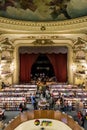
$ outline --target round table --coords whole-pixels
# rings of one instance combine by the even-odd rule
[[[21,124],[17,127],[13,130],[73,130],[63,122],[57,120],[51,119],[36,119],[34,120],[30,120],[25,122]],[[37,122],[39,123],[36,123]]]

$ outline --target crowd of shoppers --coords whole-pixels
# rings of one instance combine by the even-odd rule
[[[37,93],[33,93],[30,95],[30,99],[34,110],[41,109],[46,110],[44,109],[58,110],[62,112],[70,112],[74,110],[77,112],[77,120],[79,124],[83,127],[84,127],[84,122],[86,114],[85,111],[83,114],[83,105],[82,101],[78,102],[76,102],[76,104],[75,108],[73,108],[73,104],[72,100],[66,100],[64,96],[65,95],[63,95],[59,93],[59,97],[58,95],[56,99],[50,90],[51,89],[47,86],[46,86],[43,88],[41,90],[39,86],[36,92]],[[22,111],[26,110],[23,104],[19,104],[21,105],[19,107],[21,112],[24,112]],[[40,107],[40,101],[41,102],[44,104],[41,104],[42,106]]]

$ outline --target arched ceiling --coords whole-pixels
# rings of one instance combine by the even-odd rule
[[[0,17],[4,17],[12,19],[28,21],[60,21],[64,20],[63,21],[67,19],[74,19],[80,17],[86,16],[87,14],[87,0],[79,0],[81,1],[77,0],[0,0]]]

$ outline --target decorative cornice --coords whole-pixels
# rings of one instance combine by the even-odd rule
[[[14,45],[15,46],[19,44],[23,45],[21,44],[26,45],[27,44],[31,46],[32,45],[39,46],[42,45],[40,46],[44,45],[42,46],[46,45],[44,46],[48,45],[52,46],[50,45],[58,45],[62,43],[65,44],[72,46],[73,46],[73,39],[71,38],[66,37],[62,36],[52,35],[48,36],[50,35],[33,35],[31,36],[27,36],[16,38],[11,39],[11,40]]]
[[[28,21],[23,21],[19,20],[11,19],[0,17],[0,23],[5,23],[15,25],[29,26],[40,26],[45,28],[45,24],[47,26],[51,26],[49,25],[54,26],[62,26],[66,25],[75,24],[86,22],[87,22],[87,16],[84,16],[84,17],[67,20],[59,21],[54,21],[42,22]]]
[[[85,26],[86,28],[87,22],[87,16],[84,16],[84,17],[67,20],[61,21],[54,21],[42,22],[26,21],[17,20],[11,19],[0,17],[0,28],[5,28],[6,30],[6,28],[10,30],[11,29],[17,30],[30,31],[32,32],[33,31],[37,32],[38,31],[44,32],[52,30],[57,31],[65,30],[66,31],[72,29],[72,30],[75,29],[83,28]]]

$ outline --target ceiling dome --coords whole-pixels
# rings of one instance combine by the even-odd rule
[[[28,21],[60,21],[68,19],[72,19],[85,16],[87,15],[87,0],[81,0],[79,3],[79,0],[0,0],[0,16],[3,17],[9,18],[12,19]]]

